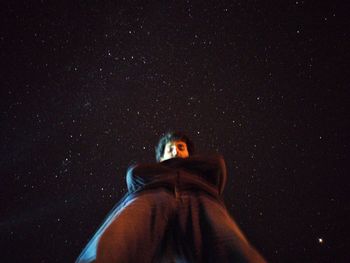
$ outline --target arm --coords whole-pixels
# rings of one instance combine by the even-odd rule
[[[219,194],[221,195],[223,192],[226,185],[227,177],[227,171],[225,162],[222,156],[220,156],[220,158],[218,160],[218,169],[219,187]]]
[[[214,155],[210,156],[195,156],[188,158],[185,162],[184,166],[186,170],[192,171],[199,174],[203,178],[211,184],[212,184],[217,188],[220,195],[223,193],[226,184],[227,178],[227,172],[225,163],[224,158],[220,155]]]
[[[140,190],[146,187],[146,186],[151,187],[156,185],[162,182],[169,180],[169,176],[168,176],[170,169],[161,165],[157,163],[152,164],[139,164],[128,167],[126,178],[127,186],[129,193],[132,193]]]

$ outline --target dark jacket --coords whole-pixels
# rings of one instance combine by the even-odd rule
[[[207,193],[213,196],[218,197],[222,194],[227,180],[226,168],[224,160],[221,155],[209,156],[194,156],[187,158],[174,158],[159,163],[147,164],[139,164],[129,167],[127,174],[127,185],[129,193],[137,193],[160,188],[166,189],[175,193],[184,191],[203,192]]]

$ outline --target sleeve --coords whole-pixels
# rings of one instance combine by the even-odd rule
[[[132,193],[136,191],[141,188],[145,183],[142,177],[137,177],[134,172],[138,165],[133,165],[128,168],[126,178],[127,188],[129,193]]]
[[[220,196],[222,194],[226,185],[227,177],[227,171],[225,162],[223,157],[221,155],[218,159],[218,173],[219,183],[218,181],[219,192]]]
[[[223,193],[226,184],[227,178],[227,174],[225,162],[223,156],[216,154],[218,155],[204,156],[195,156],[188,158],[186,165],[185,163],[186,168],[200,174],[202,178],[217,188],[220,195]]]
[[[127,188],[129,193],[133,193],[142,189],[147,188],[156,187],[159,183],[167,180],[167,176],[164,175],[169,171],[167,169],[158,164],[137,164],[129,167],[127,171],[126,178]]]

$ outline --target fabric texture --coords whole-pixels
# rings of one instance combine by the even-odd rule
[[[233,219],[228,213],[221,198],[226,182],[226,170],[224,161],[221,156],[204,157],[195,156],[184,159],[176,158],[154,164],[141,164],[130,167],[127,173],[127,179],[128,193],[111,212],[77,260],[77,263],[89,262],[112,263],[132,263],[141,262],[145,263],[162,262],[174,263],[217,262],[266,262],[248,242]]]

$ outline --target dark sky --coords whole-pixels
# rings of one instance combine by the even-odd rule
[[[346,112],[349,102],[349,22],[345,7],[334,1],[189,1],[128,1],[127,5],[103,1],[11,1],[1,4],[0,58],[1,68],[0,141],[1,166],[0,197],[0,262],[73,262],[108,212],[125,193],[125,171],[132,162],[154,162],[154,147],[159,137],[168,130],[182,130],[195,140],[198,153],[220,152],[226,160],[229,176],[224,196],[229,210],[251,242],[271,262],[350,262],[348,228],[349,216],[348,184],[345,179],[348,174],[349,141]]]

